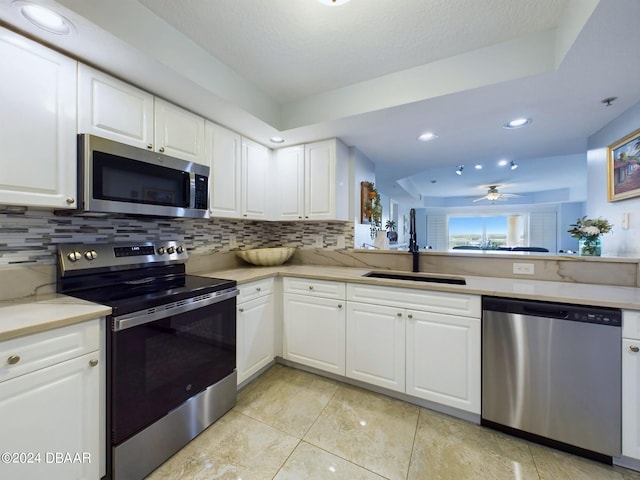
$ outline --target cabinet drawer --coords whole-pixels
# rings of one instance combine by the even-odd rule
[[[347,300],[357,302],[389,306],[462,316],[480,318],[481,314],[481,296],[446,292],[376,286],[363,284],[347,284]]]
[[[0,343],[0,382],[26,374],[99,349],[100,340],[99,331],[99,319],[18,338]]]
[[[241,303],[265,296],[273,293],[273,288],[274,282],[273,278],[268,278],[241,285],[238,286],[239,294],[237,298],[237,303]]]
[[[285,277],[283,285],[284,291],[286,293],[292,293],[325,298],[344,300],[345,298],[345,284],[341,282],[307,279],[301,278]]]
[[[640,340],[640,311],[624,310],[623,313],[623,323],[622,336],[625,338],[637,339]]]

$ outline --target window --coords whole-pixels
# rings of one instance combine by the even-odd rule
[[[508,247],[521,246],[525,244],[522,216],[518,215],[505,216],[461,217],[450,216],[448,221],[449,231],[448,236],[449,240],[448,249],[459,248],[469,248],[496,249],[500,247]]]

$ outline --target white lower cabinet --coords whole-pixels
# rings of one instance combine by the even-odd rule
[[[336,285],[338,291],[344,296],[344,284],[337,282],[303,281],[299,279],[283,278],[283,318],[284,324],[283,357],[288,360],[329,372],[339,375],[345,375],[345,317],[344,298],[329,293],[322,297],[324,291],[330,290],[331,283]],[[309,284],[306,288],[307,294],[289,292],[302,290],[302,283]]]
[[[640,460],[640,311],[623,311],[622,366],[622,456]]]
[[[269,364],[275,358],[274,343],[274,321],[273,278],[265,281],[254,282],[240,286],[240,294],[237,307],[237,383],[240,384]]]
[[[354,302],[347,302],[346,331],[346,376],[365,382],[401,392],[405,392],[405,314],[403,309],[392,307],[366,304]]]
[[[0,470],[2,478],[54,479],[67,480],[94,480],[100,478],[100,382],[105,380],[100,375],[99,329],[98,319],[86,323],[20,338],[0,343],[5,381],[0,382],[0,423],[2,430],[0,437],[0,450],[3,454]],[[49,349],[48,362],[40,353],[43,349]],[[76,338],[83,342],[78,346],[72,346]],[[14,366],[17,370],[15,376],[11,371]]]
[[[412,310],[407,312],[406,347],[406,393],[414,396],[474,413],[480,413],[481,373],[480,368],[481,354],[480,319]]]

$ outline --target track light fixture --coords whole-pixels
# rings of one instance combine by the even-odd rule
[[[458,175],[462,175],[462,172],[464,168],[464,165],[459,165],[457,168],[457,169],[455,173]]]
[[[512,160],[510,163],[510,169],[513,170],[517,169],[518,167],[518,165]]]

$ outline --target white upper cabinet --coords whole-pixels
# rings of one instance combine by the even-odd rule
[[[76,62],[49,49],[7,30],[0,28],[0,96],[2,100],[0,108],[0,142],[3,151],[0,157],[0,204],[60,208],[76,208]]]
[[[205,119],[201,117],[111,76],[80,63],[78,70],[78,132],[92,134],[137,147],[149,149],[199,164],[207,164],[204,145]]]
[[[155,108],[154,143],[158,152],[200,164],[207,164],[208,162],[205,156],[204,139],[205,122],[203,118],[157,97],[154,104]]]
[[[206,155],[210,162],[211,172],[210,184],[211,206],[211,216],[218,217],[256,219],[269,219],[269,211],[267,206],[269,202],[267,189],[269,185],[270,150],[266,147],[246,139],[235,133],[211,122],[206,122]]]
[[[349,214],[348,148],[336,138],[304,145],[281,149],[276,152],[276,173],[279,190],[276,196],[279,200],[275,220],[348,220]]]
[[[267,192],[269,171],[270,152],[268,148],[246,139],[242,139],[242,217],[250,219],[268,219],[270,213],[268,208],[269,196]]]
[[[220,126],[207,121],[205,127],[205,140],[207,156],[210,161],[210,203],[212,216],[221,217],[240,218],[242,214],[241,202],[242,198],[241,192],[242,188],[241,176],[242,168],[242,140],[241,136]]]
[[[141,148],[154,149],[154,97],[150,94],[97,70],[80,63],[78,69],[78,132],[91,134]]]

